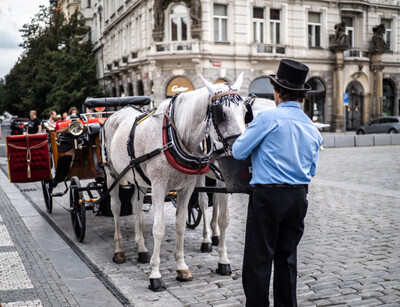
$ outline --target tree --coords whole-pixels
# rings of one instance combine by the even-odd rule
[[[67,22],[62,12],[54,9],[41,7],[39,13],[32,19],[30,24],[25,24],[21,30],[23,39],[23,52],[15,65],[5,79],[3,87],[4,96],[0,98],[0,106],[4,110],[21,115],[26,115],[31,109],[35,109],[42,116],[47,116],[49,109],[54,109],[60,113],[66,111],[72,106],[80,107],[88,96],[94,97],[102,95],[102,90],[96,78],[96,61],[94,56],[92,42],[82,40],[90,29],[84,25],[84,20],[77,10]]]

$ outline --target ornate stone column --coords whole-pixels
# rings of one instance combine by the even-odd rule
[[[384,67],[381,59],[382,53],[375,53],[371,55],[371,68],[373,76],[372,81],[372,114],[373,118],[377,117],[382,115],[383,107],[383,71]]]
[[[331,125],[333,131],[337,132],[341,132],[345,131],[345,111],[343,103],[344,83],[343,78],[343,74],[344,60],[343,49],[334,51],[335,58],[335,62],[333,74],[333,113]]]
[[[370,43],[370,51],[371,69],[373,77],[372,80],[372,117],[374,118],[382,115],[383,107],[383,71],[384,67],[382,64],[382,54],[389,48],[384,39],[383,36],[386,30],[384,24],[383,24],[372,27],[373,33],[372,39]]]
[[[329,35],[330,49],[334,54],[335,61],[333,75],[333,108],[331,126],[331,130],[337,132],[341,132],[345,131],[345,110],[343,102],[344,86],[343,70],[344,66],[344,51],[349,48],[349,42],[348,37],[345,33],[345,23],[343,22],[335,25],[335,34]]]

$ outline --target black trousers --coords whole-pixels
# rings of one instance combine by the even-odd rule
[[[274,306],[297,306],[296,290],[297,268],[297,247],[304,232],[304,219],[306,215],[308,204],[306,187],[262,187],[256,186],[250,196],[246,228],[245,246],[243,266],[243,285],[246,297],[246,306],[250,307],[259,306],[269,306],[269,293],[272,265],[274,263],[274,278],[273,282]]]

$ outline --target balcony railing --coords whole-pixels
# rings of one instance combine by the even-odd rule
[[[352,49],[345,50],[344,53],[344,57],[356,57],[354,58],[364,57],[368,58],[369,56],[369,52],[367,51],[363,51],[359,48],[350,48]]]
[[[256,49],[258,54],[259,53],[263,53],[280,54],[285,54],[285,50],[286,51],[284,46],[274,45],[261,44],[257,44]]]
[[[179,42],[174,42],[172,43],[166,43],[156,44],[156,50],[157,52],[174,51],[183,51],[192,50],[192,46],[191,43]]]

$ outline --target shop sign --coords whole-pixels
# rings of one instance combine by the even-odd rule
[[[194,87],[191,82],[187,78],[183,77],[177,77],[170,81],[170,82],[167,87],[166,94],[168,96],[172,96],[176,94],[181,92],[185,92],[194,90]]]

